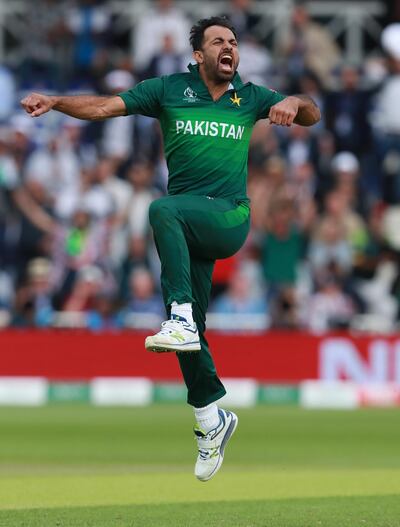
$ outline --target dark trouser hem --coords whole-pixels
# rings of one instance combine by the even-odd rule
[[[226,390],[224,389],[219,392],[202,401],[194,401],[188,398],[187,401],[188,404],[195,407],[196,408],[200,408],[208,405],[220,399],[225,395],[226,395]]]
[[[192,297],[188,296],[181,296],[174,294],[172,294],[167,298],[166,303],[170,307],[174,301],[178,304],[180,305],[185,303],[189,303],[193,304],[195,301]]]

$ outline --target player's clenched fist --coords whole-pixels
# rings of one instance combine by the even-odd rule
[[[21,104],[24,109],[33,117],[39,116],[47,112],[52,109],[55,103],[54,97],[36,93],[32,93],[28,95],[28,96],[21,100]]]
[[[286,126],[291,126],[296,118],[299,108],[299,100],[295,97],[290,96],[276,104],[270,108],[269,116],[269,120],[271,124]]]

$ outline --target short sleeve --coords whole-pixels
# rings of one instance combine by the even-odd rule
[[[127,110],[127,115],[136,114],[140,114],[151,117],[158,117],[161,112],[161,106],[164,90],[164,83],[162,78],[152,78],[141,82],[131,89],[127,91],[118,94],[124,102]]]
[[[286,98],[286,96],[279,93],[273,90],[260,86],[255,85],[256,93],[257,108],[256,115],[256,120],[268,118],[270,108],[274,105]]]

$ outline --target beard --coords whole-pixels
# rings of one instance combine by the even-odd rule
[[[204,70],[208,78],[217,84],[222,84],[228,82],[232,80],[236,72],[237,68],[237,64],[233,61],[232,62],[231,71],[223,71],[221,68],[221,64],[219,58],[216,60],[212,58],[204,56]]]

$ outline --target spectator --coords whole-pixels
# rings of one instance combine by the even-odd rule
[[[332,330],[345,329],[349,328],[350,319],[356,313],[351,299],[342,290],[339,282],[335,278],[331,277],[324,280],[320,285],[317,292],[312,295],[306,310],[305,325],[310,331],[318,333]]]
[[[110,16],[105,7],[98,3],[97,0],[79,0],[78,4],[69,9],[66,16],[66,26],[73,36],[74,52],[74,74],[78,83],[89,83],[89,86],[93,86],[93,80],[92,76],[96,61],[105,45],[107,32],[110,24]]]
[[[2,96],[0,100],[0,122],[5,122],[11,117],[15,107],[16,99],[15,95],[16,93],[16,84],[14,76],[10,70],[4,65],[0,65],[0,92]]]
[[[253,0],[230,0],[224,15],[230,19],[236,31],[239,40],[241,40],[249,35],[257,36],[257,25],[261,22],[261,17],[252,10],[254,4]]]
[[[308,161],[292,167],[289,181],[287,185],[287,190],[288,196],[291,196],[297,209],[298,223],[304,231],[308,231],[315,220],[317,211],[315,199],[316,189],[316,177],[314,167],[312,163]]]
[[[158,77],[175,73],[185,71],[187,64],[184,55],[176,51],[174,37],[170,34],[164,34],[162,42],[161,49],[155,53],[151,59],[145,75],[147,78]]]
[[[341,193],[346,201],[348,206],[361,212],[365,212],[370,204],[366,190],[361,187],[362,183],[360,176],[360,165],[358,160],[355,155],[350,152],[338,152],[332,160],[333,180],[333,187]]]
[[[41,328],[50,326],[53,322],[54,311],[52,304],[52,288],[50,279],[52,263],[47,259],[43,258],[36,258],[29,261],[27,268],[25,284],[18,288],[16,298],[16,306],[17,316],[14,320],[14,324],[18,326],[32,325]]]
[[[135,116],[127,117],[117,117],[113,119],[104,121],[102,128],[101,145],[101,151],[105,156],[113,158],[119,164],[125,163],[130,157],[134,155],[134,132]],[[135,78],[130,72],[122,69],[117,69],[108,73],[104,79],[105,92],[113,95],[133,87],[135,84]]]
[[[266,125],[265,121],[261,120],[254,127],[250,142],[249,157],[249,173],[251,177],[256,172],[262,172],[265,162],[272,156],[280,156],[280,145],[274,127]]]
[[[112,207],[113,213],[110,228],[110,258],[117,273],[128,254],[129,235],[128,228],[128,220],[130,207],[133,197],[133,190],[131,185],[125,180],[115,176],[115,171],[117,164],[112,158],[102,158],[98,164],[96,170],[97,181],[112,199]]]
[[[259,172],[254,172],[249,178],[248,189],[248,193],[252,203],[252,226],[258,231],[264,230],[267,220],[268,212],[270,209],[275,192],[285,185],[287,168],[284,159],[278,156],[272,156],[264,163],[264,170]]]
[[[100,296],[105,293],[104,288],[103,281],[105,277],[100,267],[93,265],[82,265],[73,276],[73,282],[71,281],[72,275],[69,275],[70,283],[71,288],[65,302],[62,306],[62,310],[66,312],[76,313],[81,312],[84,314],[89,312],[94,306],[96,299]]]
[[[257,39],[252,33],[248,33],[241,39],[240,46],[240,53],[241,59],[240,74],[243,81],[257,83],[264,86],[269,85],[272,73],[272,60],[268,51]]]
[[[134,63],[139,71],[145,71],[149,66],[151,60],[156,54],[160,52],[165,42],[165,35],[173,36],[173,48],[177,54],[189,54],[189,44],[187,38],[190,29],[188,20],[183,12],[177,7],[175,7],[173,0],[154,0],[154,5],[146,10],[136,23],[134,39]]]
[[[371,148],[371,130],[369,122],[369,116],[372,92],[361,88],[360,72],[358,68],[351,65],[343,65],[340,71],[340,83],[338,89],[327,94],[325,104],[326,110],[325,115],[327,128],[333,133],[337,151],[349,151],[353,153],[358,157],[369,152]]]
[[[316,182],[316,199],[320,205],[325,195],[334,185],[333,166],[332,162],[335,154],[335,147],[333,134],[325,130],[320,134],[318,136],[314,144],[315,148],[313,150],[311,158],[314,168],[315,168],[317,177]]]
[[[68,221],[77,209],[84,209],[93,217],[101,220],[106,219],[111,219],[115,211],[116,204],[114,202],[112,193],[103,182],[98,179],[97,170],[102,161],[94,167],[87,167],[81,166],[79,185],[77,188],[73,188],[63,194],[59,195],[54,207],[57,216],[62,219]],[[103,169],[101,167],[99,171],[101,175]]]
[[[55,205],[59,197],[72,192],[76,192],[79,184],[79,175],[80,165],[78,157],[69,144],[61,136],[54,136],[49,139],[45,145],[32,152],[27,161],[25,169],[25,181],[29,182],[33,181],[39,183]]]
[[[297,324],[297,302],[295,289],[298,267],[304,257],[305,241],[305,235],[296,224],[295,208],[293,200],[283,197],[272,201],[267,224],[267,228],[262,241],[261,254],[261,262],[268,289],[268,296],[271,306],[272,323],[276,326],[281,325],[291,327]]]
[[[43,87],[50,89],[59,89],[63,83],[63,73],[59,63],[67,43],[67,30],[65,24],[66,4],[65,0],[35,0],[35,11],[38,16],[33,16],[29,9],[23,19],[23,30],[20,30],[18,35],[22,42],[21,52],[23,59],[18,69],[18,74],[20,82],[25,89]]]
[[[58,225],[54,237],[52,258],[54,262],[54,267],[52,275],[52,282],[57,294],[57,303],[59,308],[67,305],[69,310],[79,311],[82,307],[87,300],[89,295],[93,295],[105,291],[112,290],[114,283],[110,273],[108,257],[108,227],[105,221],[98,220],[94,221],[94,217],[89,214],[85,208],[75,210],[70,226]],[[88,269],[96,269],[88,278],[83,270]],[[87,287],[87,282],[95,284],[99,288]],[[69,301],[70,295],[73,300]],[[74,288],[77,282],[77,289]]]
[[[161,296],[155,289],[155,284],[152,274],[144,267],[137,267],[132,270],[129,279],[129,295],[127,299],[126,306],[123,310],[122,315],[125,327],[140,329],[153,329],[159,326],[165,315],[165,310]]]
[[[281,43],[281,50],[287,61],[287,71],[290,81],[289,91],[299,93],[299,81],[302,75],[308,70],[314,73],[325,87],[329,87],[332,81],[332,74],[333,70],[338,64],[340,60],[340,52],[338,47],[330,33],[321,25],[311,19],[306,7],[302,3],[294,6],[291,18],[291,24],[287,32],[282,34]]]
[[[314,139],[308,127],[294,126],[290,128],[284,142],[284,149],[285,155],[289,163],[293,167],[297,165],[306,163],[311,161],[312,154],[314,147]]]
[[[0,270],[4,272],[3,280],[14,284],[17,277],[20,273],[20,269],[21,261],[19,244],[20,240],[20,234],[21,218],[19,209],[17,205],[18,197],[22,191],[20,189],[21,183],[18,170],[11,154],[11,149],[8,145],[8,131],[4,129],[0,131]]]
[[[123,319],[120,313],[116,309],[116,299],[113,295],[105,294],[97,294],[92,301],[91,306],[86,315],[86,325],[88,329],[94,332],[109,331],[116,331],[123,328]]]
[[[138,267],[132,270],[129,281],[129,296],[127,304],[127,312],[135,314],[144,313],[158,315],[161,320],[165,313],[165,309],[160,294],[156,292],[154,279],[150,272],[144,267]]]
[[[340,72],[340,84],[338,89],[327,94],[325,105],[326,124],[328,129],[334,134],[336,151],[348,151],[356,155],[360,162],[363,178],[363,188],[371,200],[380,198],[382,194],[381,182],[379,177],[378,160],[372,148],[371,114],[373,89],[362,87],[360,69],[351,65],[344,65]]]
[[[346,230],[343,223],[337,221],[337,218],[325,214],[318,222],[312,236],[308,256],[312,271],[316,280],[322,283],[327,273],[335,278],[343,280],[352,272],[353,252],[351,246],[346,237]]]
[[[128,227],[130,242],[130,255],[134,263],[144,264],[147,256],[147,242],[149,235],[149,227],[148,212],[150,204],[159,194],[154,188],[152,184],[154,175],[152,167],[149,163],[138,163],[131,166],[128,172],[128,178],[132,186],[133,193],[129,204]]]
[[[34,126],[32,120],[26,114],[14,113],[9,122],[11,134],[10,145],[12,156],[17,166],[19,173],[24,173],[27,161],[35,148],[34,141],[32,140],[34,135]]]
[[[397,203],[400,197],[400,111],[397,102],[400,96],[400,23],[395,23],[386,27],[382,33],[381,40],[383,49],[387,54],[387,62],[389,74],[383,83],[377,95],[377,99],[376,108],[373,120],[378,150],[382,166],[384,179],[383,188],[383,196],[385,200],[390,203]]]
[[[338,188],[328,193],[325,199],[325,213],[338,223],[342,224],[344,228],[346,238],[349,243],[355,252],[359,251],[362,252],[366,247],[368,243],[368,235],[366,225],[361,215],[352,209],[352,204],[344,193]]]
[[[242,272],[238,271],[231,276],[227,291],[216,298],[210,309],[212,313],[223,314],[262,315],[267,313],[267,303],[265,297],[261,294],[255,295],[252,291],[250,280],[248,275]]]
[[[390,228],[390,206],[386,212],[386,219],[384,207],[380,204],[372,207],[368,217],[368,242],[362,251],[358,252],[354,267],[355,288],[359,297],[364,303],[364,313],[366,314],[367,328],[380,331],[380,327],[384,326],[393,329],[398,312],[399,271],[396,261],[396,249],[391,246],[390,232],[395,233],[399,230],[395,226],[398,220],[393,216],[393,229]]]

